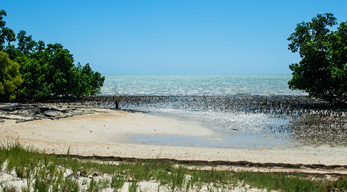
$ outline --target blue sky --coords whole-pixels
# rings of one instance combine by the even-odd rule
[[[42,40],[47,43],[61,43],[74,54],[75,62],[90,63],[93,69],[104,74],[255,74],[259,73],[274,74],[290,73],[289,64],[300,61],[299,55],[289,52],[287,39],[294,30],[297,23],[303,21],[308,21],[319,13],[333,13],[340,23],[347,20],[347,0],[294,0],[290,1],[270,0],[171,0],[72,0],[32,0],[28,1],[18,0],[0,0],[0,9],[4,9],[8,15],[5,19],[7,26],[18,32],[23,29],[36,40]]]

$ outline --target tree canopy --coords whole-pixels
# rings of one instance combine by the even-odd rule
[[[78,97],[92,95],[99,93],[105,79],[101,74],[92,70],[89,64],[83,66],[79,63],[75,66],[73,56],[68,49],[66,49],[60,44],[47,44],[42,41],[34,41],[31,35],[27,35],[26,31],[22,30],[16,36],[12,29],[5,27],[6,23],[3,19],[6,14],[5,10],[0,10],[0,49],[1,53],[0,92],[0,100],[8,100],[10,95],[13,100],[15,98],[25,100],[38,100],[47,98],[64,97],[71,96]],[[11,44],[17,41],[17,46]],[[5,86],[4,82],[7,82]]]
[[[292,33],[288,39],[291,42],[288,49],[295,53],[298,52],[301,58],[300,63],[291,64],[289,67],[292,72],[292,78],[288,83],[291,89],[303,90],[312,96],[330,101],[346,101],[347,95],[347,26],[346,22],[341,22],[334,32],[331,28],[338,24],[335,17],[330,12],[325,14],[319,14],[309,22],[302,22],[297,25],[294,33]]]
[[[14,100],[15,98],[15,92],[18,87],[22,83],[22,79],[19,72],[19,64],[9,59],[9,58],[8,54],[1,51],[0,52],[0,101],[3,100]]]
[[[7,45],[8,47],[12,44],[10,43],[16,41],[15,34],[11,28],[5,27],[7,22],[3,21],[4,16],[7,16],[6,12],[4,10],[0,10],[0,51],[1,51],[5,48],[5,44],[7,41],[8,45]]]

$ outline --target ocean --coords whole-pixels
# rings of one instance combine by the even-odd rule
[[[303,97],[308,94],[301,91],[293,91],[288,88],[288,81],[292,78],[289,74],[267,75],[262,75],[105,75],[106,79],[101,92],[102,96],[122,95],[127,96],[121,102],[121,108],[146,112],[155,115],[194,122],[213,131],[214,135],[207,137],[190,137],[178,135],[136,135],[131,137],[132,142],[136,143],[156,145],[168,145],[198,147],[241,148],[291,148],[306,145],[306,137],[297,137],[293,131],[293,124],[301,119],[294,114],[283,114],[281,110],[282,104],[277,110],[275,106],[283,100],[291,102],[292,97]]]
[[[293,91],[288,88],[288,82],[291,78],[291,75],[287,74],[269,75],[264,74],[262,75],[105,75],[106,79],[104,85],[101,90],[102,95],[111,95],[115,94],[115,87],[120,94],[125,95],[145,95],[176,96],[200,96],[204,95],[211,96],[219,96],[240,94],[263,95],[305,95],[305,93],[301,91]]]

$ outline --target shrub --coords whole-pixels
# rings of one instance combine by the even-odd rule
[[[10,59],[7,53],[0,51],[0,100],[3,101],[9,100],[13,100],[15,99],[15,95],[17,88],[23,81],[19,72],[19,65],[18,63],[11,60]]]
[[[341,22],[336,31],[332,31],[330,28],[337,24],[336,19],[333,14],[328,13],[324,14],[319,14],[310,21],[312,22],[303,22],[298,24],[295,30],[288,39],[290,41],[289,48],[293,53],[298,52],[302,59],[299,63],[291,64],[289,69],[292,70],[292,79],[288,82],[290,89],[295,89],[302,90],[308,93],[312,96],[330,101],[346,101],[347,93],[347,26],[346,22]]]

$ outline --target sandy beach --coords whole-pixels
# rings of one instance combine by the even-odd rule
[[[237,162],[244,161],[252,163],[297,164],[310,165],[314,164],[347,166],[347,149],[342,147],[305,147],[289,149],[243,149],[209,148],[185,147],[161,145],[135,144],[131,142],[130,138],[135,135],[150,135],[163,136],[167,135],[207,137],[213,135],[214,133],[194,122],[190,122],[155,116],[139,112],[135,113],[123,111],[119,111],[104,109],[100,109],[94,114],[82,115],[56,120],[52,120],[46,119],[21,123],[17,123],[13,120],[6,120],[0,124],[0,140],[5,142],[18,140],[22,144],[44,150],[49,153],[64,154],[70,149],[70,153],[74,155],[85,156],[117,157],[128,158],[150,159],[157,158],[165,158],[187,161],[214,161]]]

